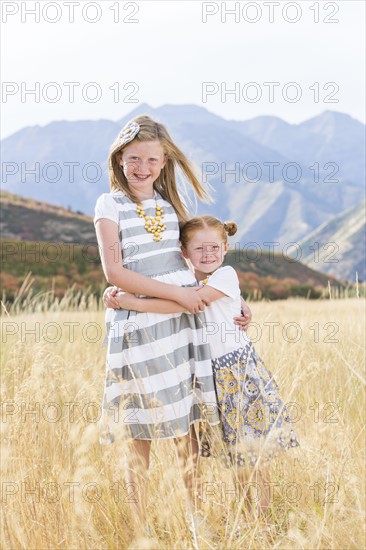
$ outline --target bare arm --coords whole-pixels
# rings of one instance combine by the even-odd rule
[[[178,313],[187,311],[185,308],[175,301],[156,298],[138,298],[131,293],[119,292],[114,296],[119,308],[141,312],[168,313]],[[197,289],[207,304],[212,302],[224,296],[222,292],[210,287],[201,287]]]
[[[109,219],[101,218],[95,224],[96,232],[100,253],[103,270],[106,278],[109,283],[124,289],[129,292],[139,294],[154,296],[179,302],[184,308],[192,313],[196,313],[204,310],[205,303],[201,296],[197,293],[195,288],[186,288],[160,282],[127,269],[122,266],[122,258],[119,241],[118,232],[118,225]]]
[[[252,318],[252,314],[250,308],[241,296],[242,311],[243,315],[240,317],[234,317],[234,324],[237,325],[240,330],[245,331],[247,330]],[[200,288],[199,292],[207,305],[226,295],[215,288],[208,286],[210,285],[206,285]]]
[[[227,295],[224,293],[208,285],[204,285],[204,286],[199,287],[198,294],[200,294],[202,298],[205,302],[208,305],[213,302]]]
[[[139,312],[168,313],[178,313],[187,311],[184,307],[175,301],[156,298],[139,298],[130,293],[123,293],[121,292],[114,296],[120,308],[128,310],[133,310]]]

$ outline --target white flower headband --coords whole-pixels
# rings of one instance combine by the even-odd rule
[[[137,122],[133,121],[131,121],[125,125],[119,134],[119,140],[118,147],[119,147],[126,144],[133,140],[139,131],[140,130],[140,126]]]

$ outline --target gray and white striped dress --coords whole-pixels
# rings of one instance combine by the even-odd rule
[[[220,423],[212,371],[210,349],[203,334],[205,318],[203,314],[178,313],[174,314],[140,313],[133,311],[106,309],[107,345],[106,374],[101,423],[101,443],[108,444],[117,436],[148,440],[173,438],[187,434],[192,423],[205,419],[211,425]],[[101,218],[107,218],[119,224],[119,235],[124,267],[162,282],[182,286],[196,286],[195,276],[187,267],[180,250],[178,219],[173,207],[156,192],[155,198],[142,201],[143,208],[147,215],[154,216],[156,204],[164,208],[164,221],[166,228],[159,243],[153,240],[153,235],[145,230],[145,219],[138,216],[135,204],[121,191],[101,195],[96,202],[94,222]]]

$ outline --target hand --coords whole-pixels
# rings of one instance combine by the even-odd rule
[[[235,324],[240,328],[238,329],[246,332],[252,319],[252,313],[249,307],[243,299],[242,302],[242,316],[240,317],[234,317],[234,324]]]
[[[198,313],[204,311],[206,304],[204,300],[200,297],[200,293],[196,292],[197,288],[194,287],[190,288],[185,287],[177,288],[177,296],[176,301],[183,306],[187,310],[191,313]]]
[[[109,287],[104,291],[103,296],[103,302],[106,308],[119,309],[119,304],[117,298],[116,300],[116,295],[119,290],[117,287],[113,286],[114,287]]]
[[[203,302],[205,305],[206,306],[210,306],[211,304],[211,303],[210,299],[206,296],[203,300]],[[202,291],[204,287],[202,286],[198,286],[193,288],[195,289],[193,290],[198,291]]]
[[[120,309],[131,310],[135,310],[137,306],[136,305],[136,300],[138,300],[134,294],[120,291],[116,296],[119,306]]]

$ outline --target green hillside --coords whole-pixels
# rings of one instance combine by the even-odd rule
[[[240,272],[250,272],[258,276],[263,277],[270,276],[279,279],[286,279],[288,278],[296,280],[299,284],[305,284],[317,286],[326,286],[329,281],[336,283],[337,281],[334,276],[328,276],[313,269],[282,254],[274,254],[270,255],[268,250],[263,250],[258,253],[258,250],[242,249],[239,252],[234,250],[228,252],[225,262],[226,265],[230,265]],[[259,257],[255,258],[257,253]]]
[[[94,294],[98,295],[107,285],[100,262],[98,250],[96,245],[58,243],[6,240],[1,240],[0,245],[0,259],[2,266],[2,270],[0,274],[0,282],[1,290],[5,295],[7,300],[12,301],[29,273],[33,279],[32,288],[34,292],[54,291],[56,297],[62,297],[67,289],[74,285],[75,291],[84,291],[88,289]]]
[[[225,265],[231,265],[237,271],[243,296],[258,297],[256,298],[283,299],[293,296],[304,296],[310,298],[319,298],[330,281],[332,287],[343,289],[344,285],[331,276],[320,273],[308,267],[281,254],[270,255],[268,250],[259,251],[243,249],[230,251],[225,257]]]
[[[52,291],[60,298],[70,286],[74,285],[75,290],[83,290],[90,289],[97,296],[107,284],[101,267],[92,219],[81,213],[75,213],[65,209],[6,193],[1,193],[1,223],[2,239],[0,252],[2,267],[0,278],[1,288],[8,301],[13,300],[27,275],[31,272],[33,281],[32,287],[35,292]],[[275,299],[296,296],[319,297],[330,280],[333,287],[342,286],[335,278],[318,272],[300,263],[278,254],[271,256],[264,250],[256,260],[249,259],[254,257],[253,251],[233,250],[227,254],[225,263],[232,266],[237,270],[243,296],[253,298],[264,298]]]
[[[0,247],[0,256],[2,267],[0,278],[1,289],[5,294],[7,300],[12,301],[27,275],[31,271],[33,282],[32,287],[35,292],[53,291],[57,297],[62,297],[66,289],[74,285],[75,291],[88,289],[98,296],[107,285],[100,262],[97,245],[80,244],[3,240]],[[229,252],[226,257],[225,265],[231,265],[237,270],[243,296],[253,298],[283,299],[292,296],[306,296],[310,298],[319,298],[330,280],[333,287],[343,287],[335,279],[319,273],[297,262],[290,262],[278,254],[270,260],[264,258],[254,263],[243,259],[239,261],[234,252]]]

